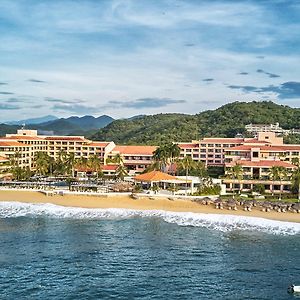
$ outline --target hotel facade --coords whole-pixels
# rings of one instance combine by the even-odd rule
[[[266,192],[289,192],[291,187],[290,175],[296,167],[293,163],[300,158],[300,145],[288,145],[283,143],[283,138],[276,136],[275,132],[259,132],[256,138],[206,138],[188,143],[177,143],[180,148],[180,159],[188,155],[195,161],[201,161],[207,167],[224,167],[225,171],[224,183],[228,191],[250,191],[258,184],[263,184]],[[44,152],[56,160],[62,152],[68,154],[73,153],[75,160],[82,157],[88,158],[92,155],[98,156],[103,164],[103,170],[106,174],[113,175],[117,169],[113,162],[113,158],[117,155],[121,158],[130,175],[138,174],[142,172],[153,163],[152,155],[157,146],[137,146],[117,145],[112,141],[91,141],[82,136],[46,136],[38,135],[37,131],[21,129],[15,134],[8,134],[0,139],[0,177],[5,177],[4,166],[15,157],[20,167],[35,170],[34,158],[37,152]],[[285,169],[287,176],[280,181],[271,179],[271,167],[281,167]],[[243,170],[239,179],[230,176],[232,169],[236,164]]]

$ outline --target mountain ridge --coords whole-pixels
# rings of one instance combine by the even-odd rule
[[[233,137],[238,133],[245,133],[245,124],[254,123],[260,123],[269,124],[279,122],[282,127],[287,129],[294,128],[299,128],[300,113],[300,109],[278,104],[271,101],[263,101],[241,102],[236,101],[231,103],[226,104],[214,110],[207,110],[194,115],[182,114],[160,114],[147,116],[131,120],[116,120],[100,130],[95,134],[90,134],[88,137],[92,139],[103,140],[112,140],[117,143],[124,144],[139,144],[158,145],[167,142],[190,142],[191,140],[206,137]]]

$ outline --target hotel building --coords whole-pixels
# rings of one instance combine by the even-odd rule
[[[178,143],[181,150],[180,157],[190,156],[194,161],[202,161],[207,167],[214,166],[225,167],[225,177],[222,181],[226,184],[228,192],[238,188],[245,191],[252,190],[256,184],[264,184],[267,191],[280,190],[286,191],[290,190],[291,184],[290,180],[283,180],[279,183],[271,180],[270,173],[272,166],[284,167],[290,174],[296,166],[292,164],[296,158],[300,159],[300,145],[291,145],[283,144],[283,138],[276,136],[275,132],[259,132],[256,138],[204,138],[200,140],[189,143]],[[14,158],[20,167],[24,168],[28,167],[32,170],[35,170],[34,160],[35,154],[40,151],[46,152],[50,157],[57,158],[63,152],[68,154],[73,153],[75,158],[87,158],[92,155],[97,155],[103,163],[103,172],[108,175],[113,175],[116,171],[116,166],[112,161],[116,155],[120,156],[130,175],[134,175],[140,173],[153,163],[152,155],[157,146],[133,146],[117,145],[113,142],[91,141],[82,136],[48,136],[38,135],[36,130],[26,130],[22,129],[17,131],[17,134],[8,134],[4,137],[0,138],[0,170],[0,174],[4,173],[4,166],[10,160]],[[230,174],[232,167],[238,164],[242,167],[242,179],[237,183],[236,179],[230,178]]]

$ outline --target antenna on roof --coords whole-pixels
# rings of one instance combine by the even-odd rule
[[[25,123],[23,123],[21,129],[24,130],[25,128]]]

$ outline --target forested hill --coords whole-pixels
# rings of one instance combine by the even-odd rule
[[[149,116],[143,116],[137,119],[129,120],[127,119],[114,121],[107,126],[101,129],[95,134],[89,137],[96,140],[112,140],[117,143],[128,144],[139,144],[158,145],[164,142],[173,141],[189,141],[203,137],[233,137],[238,133],[243,133],[245,125],[251,123],[265,123],[267,124],[279,122],[282,127],[287,129],[300,127],[300,109],[279,105],[269,101],[257,102],[236,102],[225,105],[215,110],[205,111],[195,115],[175,114],[161,114]]]

